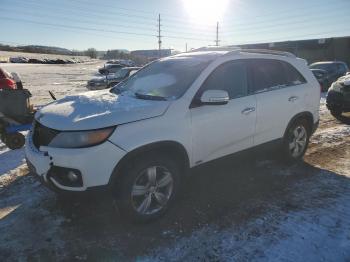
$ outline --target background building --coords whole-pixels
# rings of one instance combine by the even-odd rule
[[[343,61],[350,65],[350,37],[340,37],[338,38],[333,38],[319,39],[307,40],[291,41],[271,43],[253,44],[245,45],[241,45],[238,47],[245,48],[271,49],[276,50],[287,51],[293,53],[299,57],[306,59],[308,63],[312,63],[318,61],[322,61],[329,60],[331,61],[336,60]]]
[[[132,55],[137,56],[145,57],[151,60],[154,59],[158,59],[159,57],[163,57],[170,56],[172,53],[172,49],[161,49],[160,51],[157,49],[153,49],[151,50],[135,50],[130,52]]]

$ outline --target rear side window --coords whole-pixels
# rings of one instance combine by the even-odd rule
[[[201,88],[200,95],[207,90],[224,90],[228,92],[230,99],[246,96],[248,92],[247,71],[247,66],[246,62],[242,61],[233,61],[231,62],[227,62],[217,67],[209,76],[204,83]]]
[[[288,81],[288,85],[297,85],[306,83],[306,81],[304,77],[301,74],[295,67],[290,64],[286,62],[281,62],[283,65],[284,66]]]
[[[271,89],[280,88],[284,86],[288,86],[289,82],[285,70],[283,66],[279,61],[273,60],[263,59],[259,59],[261,60],[256,60],[252,61],[253,76],[254,82],[254,92],[262,92],[267,91]]]
[[[337,64],[337,65],[339,73],[344,74],[347,72],[347,68],[344,64],[340,63]]]

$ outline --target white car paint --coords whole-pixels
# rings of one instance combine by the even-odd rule
[[[155,142],[170,141],[176,142],[184,147],[188,155],[190,167],[273,140],[282,138],[288,124],[292,117],[301,112],[311,112],[315,124],[319,119],[318,113],[320,93],[319,84],[307,66],[304,60],[282,55],[241,52],[216,52],[196,52],[177,55],[174,59],[183,56],[190,57],[215,55],[216,57],[200,74],[183,95],[177,99],[170,101],[141,100],[127,95],[115,95],[106,90],[90,92],[77,96],[71,96],[52,103],[40,110],[35,117],[43,125],[53,129],[62,130],[86,130],[97,129],[110,126],[117,126],[112,135],[103,143],[97,146],[79,149],[65,149],[45,147],[35,148],[31,141],[32,134],[28,135],[26,150],[27,159],[33,164],[40,175],[45,177],[50,164],[79,169],[83,177],[83,187],[66,187],[56,182],[56,186],[65,190],[80,191],[92,187],[107,184],[114,168],[123,157],[133,150]],[[226,62],[243,59],[257,59],[255,58],[280,60],[289,63],[299,70],[306,80],[306,84],[268,91],[230,100],[227,105],[204,105],[199,107],[191,108],[192,100],[202,84],[215,68]],[[298,97],[294,101],[289,101],[290,97]],[[148,80],[145,85],[152,84]]]
[[[96,129],[123,124],[144,119],[162,115],[166,110],[171,102],[167,101],[157,101],[141,100],[130,96],[122,95],[117,95],[110,92],[108,88],[107,90],[92,91],[84,93],[80,95],[68,96],[60,100],[55,101],[44,107],[40,111],[36,113],[36,119],[40,118],[40,123],[53,129],[60,130],[85,130]]]

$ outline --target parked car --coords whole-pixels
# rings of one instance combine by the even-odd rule
[[[326,61],[322,62],[317,62],[310,65],[310,69],[319,69],[323,70],[327,72],[328,86],[325,86],[325,89],[328,89],[330,84],[331,84],[335,81],[340,77],[345,75],[349,70],[348,66],[345,62],[337,61]]]
[[[105,64],[104,67],[103,67],[98,70],[100,74],[109,75],[107,74],[115,73],[125,66],[120,64]]]
[[[5,70],[4,70],[0,68],[0,90],[3,89],[16,89],[16,83],[12,76]]]
[[[327,91],[330,86],[330,82],[328,78],[328,74],[327,71],[319,69],[311,69],[312,72],[318,81],[321,87],[322,92],[323,92]]]
[[[28,62],[28,58],[24,57],[10,57],[10,62],[13,63],[26,63]]]
[[[345,76],[341,77],[335,82],[332,85],[328,91],[326,102],[327,107],[330,111],[333,116],[338,117],[343,113],[346,112],[350,112],[350,75],[348,74]]]
[[[189,169],[204,163],[245,150],[274,144],[288,162],[295,162],[302,158],[307,148],[310,136],[317,127],[319,119],[320,88],[316,79],[307,66],[305,60],[297,58],[290,53],[267,50],[236,50],[226,51],[191,52],[161,59],[149,64],[112,89],[89,92],[79,95],[69,96],[43,107],[35,116],[34,127],[27,137],[25,150],[29,168],[47,185],[57,191],[69,191],[80,192],[98,188],[110,191],[116,199],[122,214],[135,221],[147,221],[163,214],[174,200]]]
[[[98,90],[112,87],[122,81],[128,77],[132,75],[140,69],[139,67],[125,67],[121,69],[116,73],[103,76],[95,77],[88,81],[87,88],[87,89],[92,90]]]
[[[110,60],[105,63],[108,64],[119,64],[130,67],[135,66],[135,64],[132,60],[128,60],[119,59],[115,60]]]

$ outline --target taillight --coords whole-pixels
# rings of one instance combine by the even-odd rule
[[[11,80],[13,79],[5,78],[4,81],[4,85],[11,89],[15,89],[16,88],[16,84],[15,81]]]

